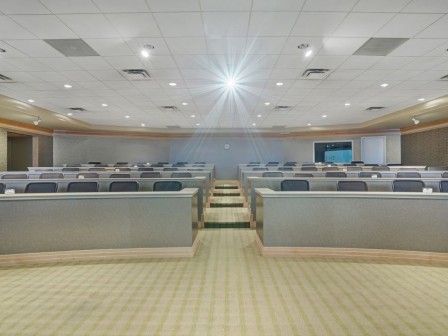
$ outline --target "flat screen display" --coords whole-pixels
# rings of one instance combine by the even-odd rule
[[[352,141],[345,141],[343,142],[324,142],[314,143],[315,162],[328,162],[349,163],[353,160],[352,149]]]

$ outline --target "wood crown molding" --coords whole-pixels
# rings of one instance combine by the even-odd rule
[[[22,134],[33,135],[41,135],[52,136],[53,134],[53,130],[51,129],[39,127],[32,125],[24,123],[6,119],[0,118],[0,128],[8,131],[22,133]]]
[[[422,132],[437,129],[448,127],[448,118],[444,118],[444,119],[437,120],[416,125],[409,126],[407,127],[401,128],[401,133],[404,135]]]

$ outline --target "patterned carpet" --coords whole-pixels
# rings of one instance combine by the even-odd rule
[[[200,231],[201,242],[197,255],[191,259],[159,259],[144,261],[116,261],[92,263],[77,263],[0,269],[0,335],[233,335],[408,335],[448,335],[448,267],[411,263],[390,264],[382,262],[321,259],[265,258],[259,256],[254,242],[255,232],[247,229],[211,229]]]

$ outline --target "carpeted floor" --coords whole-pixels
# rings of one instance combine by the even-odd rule
[[[448,267],[410,263],[386,263],[329,259],[265,258],[259,256],[254,242],[255,232],[247,229],[211,229],[200,231],[201,241],[197,255],[191,259],[157,259],[145,261],[115,261],[96,263],[77,263],[0,269],[0,335],[232,335],[318,335],[448,335]]]

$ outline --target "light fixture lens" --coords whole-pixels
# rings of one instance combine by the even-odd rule
[[[144,49],[141,51],[141,55],[146,58],[150,57],[148,56],[150,55],[148,50]]]
[[[345,103],[345,106],[350,106],[352,104],[348,103]]]
[[[256,123],[252,123],[252,126],[256,126]]]
[[[260,114],[258,114],[257,117],[260,118],[263,116]]]
[[[33,103],[36,102],[32,99],[29,99],[28,101],[29,103]]]
[[[386,83],[384,83],[379,86],[383,87],[386,87],[390,84]]]
[[[68,84],[65,84],[64,87],[67,88],[72,88],[72,85]]]
[[[236,83],[233,79],[229,79],[226,83],[226,86],[229,88],[234,88],[236,84]]]
[[[105,103],[102,104],[103,107],[107,107],[109,105]]]
[[[271,105],[270,104],[270,102],[265,102],[264,104],[267,106]]]
[[[144,127],[147,125],[144,123],[142,123],[141,126]]]
[[[305,54],[305,57],[310,57],[312,54],[312,50],[308,50]]]
[[[425,101],[425,98],[419,98],[418,101]]]
[[[70,113],[67,113],[68,116],[72,116],[73,114],[69,112]]]
[[[126,115],[125,118],[128,119],[131,117],[128,115]]]
[[[307,126],[311,126],[311,123],[307,123]]]
[[[194,118],[197,117],[193,114],[192,113],[191,118]]]
[[[187,102],[183,102],[182,104],[183,106],[187,106],[189,104]]]
[[[196,123],[196,126],[200,126],[200,123]]]
[[[283,83],[282,82],[278,82],[277,81],[276,86],[283,86]]]
[[[322,118],[327,118],[327,115],[323,114],[325,115],[322,115]]]
[[[172,82],[170,83],[169,84],[169,85],[174,87],[174,86],[178,85],[176,83]]]

